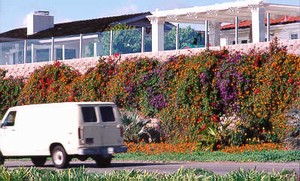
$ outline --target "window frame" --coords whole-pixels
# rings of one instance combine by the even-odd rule
[[[290,39],[292,40],[299,39],[299,34],[295,32],[290,34]],[[296,37],[293,37],[294,36]]]
[[[109,105],[107,106],[99,106],[98,109],[99,113],[101,117],[101,121],[104,123],[113,123],[117,121],[116,116],[115,110],[113,106],[109,106]],[[110,108],[111,111],[107,114],[102,114],[102,111],[104,111],[103,109],[105,109],[106,108]],[[111,119],[106,119],[107,118],[108,118],[107,116],[110,116],[108,117],[111,118],[111,116],[113,116],[113,120]],[[107,117],[103,116],[103,115],[107,115],[105,116]],[[108,120],[110,121],[105,121]],[[102,110],[100,109],[102,108]]]
[[[15,125],[16,118],[17,114],[17,111],[10,111],[5,118],[2,125],[0,126],[3,127],[11,127]],[[12,118],[11,122],[9,119],[11,119]]]
[[[85,123],[97,123],[98,121],[97,111],[94,106],[80,106],[80,109],[82,118],[82,122]],[[84,109],[88,109],[93,110],[94,115],[92,117],[94,118],[90,119],[95,121],[86,121],[86,118],[88,117],[85,117],[86,113],[85,114]],[[91,117],[91,115],[88,116]]]

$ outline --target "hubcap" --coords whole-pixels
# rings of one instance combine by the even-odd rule
[[[54,161],[57,165],[61,165],[63,162],[63,153],[60,151],[56,151],[54,154],[54,158],[53,156]]]

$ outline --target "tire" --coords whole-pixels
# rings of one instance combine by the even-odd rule
[[[41,167],[45,165],[46,161],[46,157],[40,156],[36,156],[38,157],[31,157],[31,160],[33,164],[37,167]]]
[[[0,153],[0,165],[4,165],[5,159],[1,152]]]
[[[110,154],[108,157],[104,157],[100,155],[94,157],[93,158],[95,161],[98,167],[106,167],[110,166],[112,158],[112,157]]]
[[[70,162],[68,155],[67,155],[65,150],[62,146],[58,145],[56,146],[55,146],[51,153],[53,163],[55,167],[60,169],[62,168],[66,168],[69,164],[69,160]]]
[[[86,161],[88,158],[88,156],[81,156],[81,155],[76,158],[79,159],[81,161]]]

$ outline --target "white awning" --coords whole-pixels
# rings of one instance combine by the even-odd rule
[[[185,8],[169,10],[152,12],[153,15],[147,16],[150,21],[156,19],[160,19],[168,22],[181,23],[202,23],[206,20],[212,21],[225,22],[232,23],[237,15],[241,21],[242,20],[251,19],[251,9],[257,7],[264,8],[266,13],[270,13],[272,17],[273,16],[283,15],[294,16],[300,16],[300,7],[298,6],[278,4],[266,3],[262,0],[246,0],[244,1],[238,1],[212,5],[206,6],[198,6],[190,8]]]

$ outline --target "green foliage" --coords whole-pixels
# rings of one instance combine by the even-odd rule
[[[107,173],[100,174],[92,173],[88,173],[86,169],[82,167],[73,169],[61,170],[50,170],[38,169],[33,167],[29,168],[19,168],[11,170],[8,170],[2,166],[0,168],[0,180],[48,180],[83,180],[92,180],[90,181],[97,180],[166,180],[164,181],[173,180],[237,180],[272,180],[276,181],[287,180],[295,181],[297,176],[295,172],[286,171],[269,173],[267,172],[252,170],[248,170],[246,171],[241,169],[239,170],[233,171],[223,176],[218,175],[210,171],[202,169],[184,169],[180,168],[174,173],[168,174],[164,174],[156,172],[148,172],[141,170],[123,170],[115,171]]]
[[[19,103],[18,102],[17,100],[24,85],[23,80],[22,78],[13,78],[11,77],[5,78],[6,72],[5,70],[0,69],[0,119],[2,119],[2,118],[9,107],[15,106]]]
[[[270,174],[262,171],[258,171],[254,169],[245,171],[247,170],[239,169],[241,170],[233,171],[232,171],[224,176],[224,177],[221,178],[224,180],[258,180],[262,181],[267,180],[265,181],[272,180],[296,180],[296,176],[293,176],[293,173],[290,173],[286,171],[283,171],[278,173],[274,172]]]
[[[68,101],[69,99],[68,87],[71,83],[79,74],[78,72],[74,70],[70,67],[63,64],[57,61],[54,64],[46,65],[45,66],[35,70],[35,71],[30,77],[23,88],[18,100],[20,105],[27,104],[46,103],[57,102],[61,102]]]
[[[136,111],[132,112],[125,112],[121,113],[121,119],[124,126],[124,141],[127,142],[138,142],[139,138],[138,133],[141,129],[143,125],[141,121],[140,123],[140,118]]]
[[[123,53],[134,53],[141,52],[141,38],[142,40],[141,34],[141,30],[130,26],[128,26],[125,24],[118,24],[115,26],[110,28],[113,32],[113,54],[118,53],[122,54]],[[110,31],[105,31],[107,32],[104,32],[102,37],[103,49],[103,55],[109,55],[110,47]]]
[[[196,31],[192,28],[189,25],[188,27],[182,28],[180,28],[179,33],[179,49],[188,48],[192,48],[196,47],[200,45],[201,35]],[[174,50],[176,45],[176,28],[174,27],[173,26],[172,30],[168,31],[165,36],[165,42],[164,44],[165,50]]]
[[[106,101],[107,99],[107,90],[108,84],[111,78],[114,76],[115,72],[115,67],[120,57],[119,55],[116,55],[112,57],[107,58],[109,59],[100,58],[95,68],[92,68],[85,73],[85,75],[79,76],[75,78],[72,82],[70,86],[69,96],[70,98],[69,99],[73,101]]]
[[[3,79],[4,72],[0,72],[0,89],[2,102],[1,107],[2,114],[9,106],[17,104],[17,99],[19,105],[37,103],[71,101],[114,101],[122,110],[135,110],[144,117],[155,117],[160,119],[168,136],[167,141],[172,143],[185,142],[198,142],[200,148],[213,150],[232,145],[252,144],[264,142],[278,143],[283,141],[288,130],[285,112],[299,105],[300,57],[295,55],[288,54],[285,48],[279,46],[277,41],[270,43],[270,49],[264,53],[253,50],[247,53],[235,52],[230,52],[226,50],[212,51],[208,50],[191,56],[182,55],[169,57],[169,59],[162,62],[149,58],[132,58],[119,62],[119,55],[111,56],[106,59],[100,58],[99,62],[96,67],[89,70],[85,75],[81,75],[70,67],[55,61],[54,65],[47,65],[36,70],[30,77],[23,88],[22,82],[17,79]],[[119,29],[125,28],[120,25],[114,28]]]
[[[152,86],[154,86],[155,82],[152,78],[155,74],[153,70],[160,63],[156,60],[154,60],[147,58],[143,58],[141,59],[136,59],[124,61],[120,63],[116,69],[116,74],[111,80],[108,85],[108,91],[107,89],[109,99],[114,101],[118,106],[127,109],[137,109],[142,111],[146,115],[151,115],[154,108],[152,108],[149,100],[155,96],[151,95],[154,94]]]
[[[209,162],[223,161],[244,162],[295,162],[300,161],[300,150],[291,150],[287,151],[279,150],[274,150],[272,151],[256,151],[237,153],[227,153],[219,151],[199,151],[191,153],[165,153],[157,154],[135,153],[125,153],[116,155],[115,159],[120,160],[136,160],[159,161],[186,161]]]

